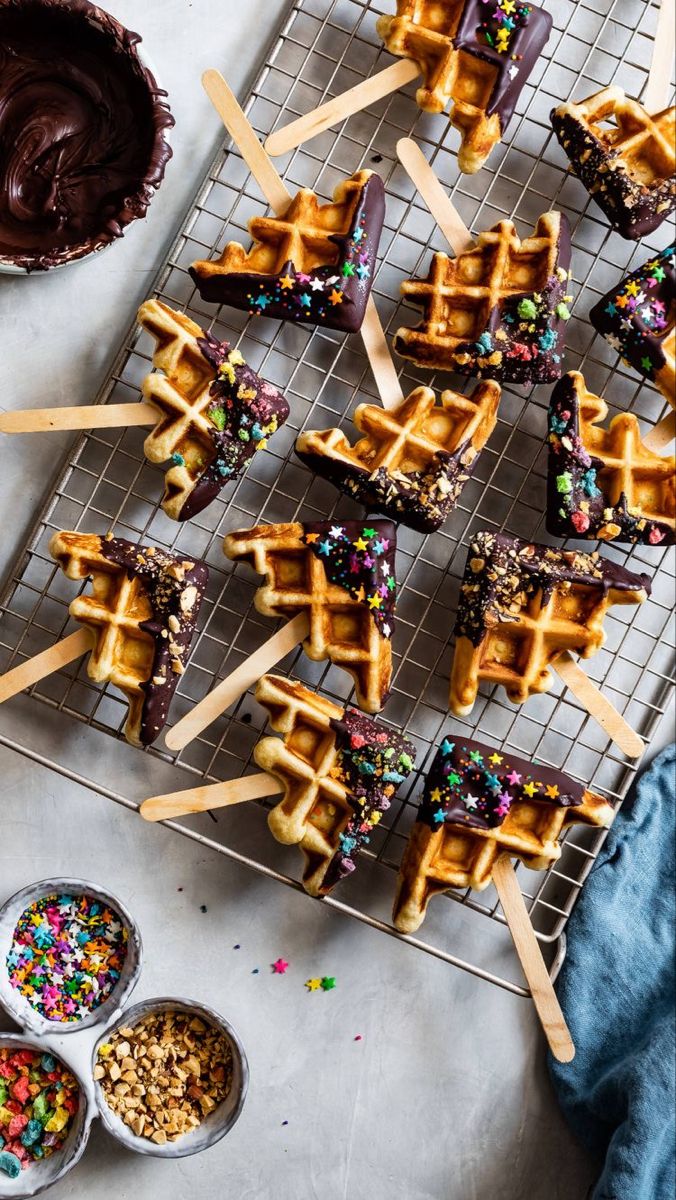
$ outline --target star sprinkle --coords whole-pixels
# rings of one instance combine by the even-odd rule
[[[324,992],[332,990],[336,987],[336,977],[331,977],[326,976],[321,978],[321,987]]]
[[[353,598],[367,607],[380,633],[387,638],[391,636],[395,605],[396,586],[393,571],[396,545],[393,525],[384,521],[373,526],[362,526],[356,522],[348,522],[343,525],[320,523],[306,525],[303,540],[318,556],[330,582],[345,589]],[[380,579],[386,575],[385,587]]]
[[[281,975],[285,974],[290,964],[281,957],[271,965],[273,973]]]
[[[309,992],[319,991],[321,987],[321,979],[316,977],[308,979],[305,983],[305,986]]]

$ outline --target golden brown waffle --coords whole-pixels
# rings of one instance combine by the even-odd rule
[[[196,619],[209,574],[204,564],[175,557],[158,548],[132,544],[124,539],[67,531],[54,533],[48,549],[70,580],[91,580],[91,594],[79,594],[68,607],[72,617],[92,631],[92,648],[87,665],[88,676],[99,683],[111,683],[124,694],[130,707],[124,733],[133,745],[147,745],[157,737],[164,724],[173,692],[186,664]]]
[[[478,171],[502,135],[512,115],[522,87],[548,39],[552,23],[550,17],[539,8],[496,0],[491,12],[477,0],[397,0],[396,16],[382,15],[377,22],[377,30],[390,53],[410,58],[418,64],[424,80],[415,97],[421,109],[439,114],[450,105],[450,121],[462,133],[458,162],[461,171],[471,173]]]
[[[239,351],[233,351],[227,342],[218,342],[187,316],[152,298],[140,306],[137,320],[157,341],[152,363],[157,370],[145,377],[142,394],[161,412],[161,418],[144,443],[145,456],[153,463],[173,462],[165,474],[165,491],[162,506],[168,516],[181,521],[198,514],[220,491],[225,484],[246,469],[255,453],[287,418],[289,409],[283,396],[248,367]]]
[[[395,335],[395,351],[421,366],[519,383],[548,382],[560,377],[564,326],[570,315],[566,295],[570,257],[570,240],[567,220],[561,213],[551,211],[540,216],[532,236],[521,241],[512,222],[504,219],[479,237],[471,249],[454,258],[436,252],[427,279],[405,280],[401,286],[403,296],[423,309],[423,322],[414,328],[400,328]]]
[[[500,395],[500,387],[490,381],[478,385],[469,397],[446,389],[437,405],[433,390],[425,387],[416,388],[397,408],[387,411],[376,405],[359,405],[354,416],[355,427],[364,435],[353,447],[341,430],[302,432],[296,444],[296,452],[307,465],[371,511],[377,511],[422,532],[430,532],[438,528],[454,508],[479,454],[495,426]]]
[[[402,858],[393,912],[394,925],[403,933],[414,933],[423,921],[430,898],[453,888],[483,890],[490,883],[495,862],[503,854],[518,858],[531,869],[544,870],[559,859],[562,851],[558,840],[564,830],[574,822],[604,828],[611,824],[615,812],[609,803],[559,772],[515,757],[508,752],[500,753],[473,741],[445,739],[426,778],[424,796]]]
[[[392,667],[391,639],[395,602],[394,555],[396,544],[395,528],[389,521],[372,521],[366,526],[358,522],[277,524],[231,533],[225,538],[224,549],[228,558],[249,562],[267,581],[256,591],[255,604],[259,612],[272,617],[291,617],[306,611],[311,629],[303,645],[306,653],[314,661],[328,660],[348,671],[353,678],[360,707],[371,714],[381,710],[388,696]]]
[[[325,894],[355,868],[355,854],[367,844],[371,833],[390,803],[390,799],[413,765],[414,751],[406,739],[389,728],[358,713],[346,711],[298,683],[266,674],[256,687],[256,700],[269,711],[272,727],[284,735],[283,741],[275,737],[262,738],[253,752],[257,764],[283,782],[284,797],[269,814],[269,827],[279,842],[299,845],[305,859],[303,886],[311,895]],[[366,764],[369,774],[359,771]]]
[[[608,413],[606,401],[587,390],[583,374],[571,371],[556,384],[550,401],[547,529],[556,536],[595,538],[608,541],[669,545],[674,543],[676,522],[676,459],[671,455],[659,456],[642,443],[638,419],[633,414],[623,413],[614,417],[607,428],[598,428]]]
[[[466,716],[473,708],[480,682],[503,685],[512,703],[522,703],[532,694],[548,690],[554,681],[549,667],[564,650],[571,650],[586,659],[598,651],[605,641],[604,617],[611,604],[642,603],[651,590],[649,576],[635,574],[611,561],[602,559],[597,553],[566,552],[528,543],[504,534],[478,533],[470,545],[455,626],[456,641],[451,680],[450,707],[457,716]]]
[[[363,169],[337,185],[332,203],[320,204],[315,193],[307,188],[298,192],[282,215],[255,217],[248,224],[254,244],[248,251],[237,242],[228,243],[218,260],[194,262],[189,270],[204,300],[229,304],[252,313],[323,325],[348,331],[357,331],[361,325],[372,283],[384,214],[384,187],[379,175]]]
[[[639,102],[628,97],[619,86],[612,85],[583,101],[564,103],[550,113],[554,130],[576,173],[614,227],[626,238],[639,239],[658,228],[676,205],[676,108],[668,108],[652,117]]]

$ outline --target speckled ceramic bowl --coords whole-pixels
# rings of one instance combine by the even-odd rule
[[[44,1160],[34,1162],[15,1179],[10,1179],[4,1172],[0,1172],[0,1199],[20,1200],[36,1196],[56,1183],[76,1165],[84,1152],[88,1141],[91,1123],[96,1111],[91,1099],[91,1089],[87,1087],[73,1066],[47,1045],[18,1034],[0,1034],[0,1047],[11,1047],[12,1051],[27,1049],[41,1054],[50,1053],[64,1064],[75,1078],[80,1089],[80,1106],[67,1138],[62,1148]]]
[[[92,1070],[98,1060],[98,1049],[122,1026],[133,1026],[151,1013],[166,1011],[184,1012],[201,1018],[205,1023],[213,1026],[225,1035],[232,1051],[232,1085],[227,1097],[193,1132],[165,1145],[158,1145],[145,1138],[137,1136],[111,1109],[98,1082],[94,1083],[96,1101],[101,1119],[108,1132],[129,1149],[138,1153],[169,1159],[185,1157],[196,1154],[212,1146],[224,1137],[239,1118],[247,1093],[249,1073],[245,1052],[235,1031],[221,1015],[206,1006],[181,998],[162,997],[139,1003],[123,1013],[98,1041],[94,1051]]]
[[[142,967],[142,945],[140,931],[130,914],[115,896],[94,884],[83,880],[56,878],[38,882],[23,889],[8,900],[0,910],[0,1004],[23,1030],[40,1036],[49,1034],[59,1036],[114,1021],[136,985]],[[128,931],[129,936],[126,960],[118,983],[104,1002],[81,1020],[68,1023],[50,1021],[37,1012],[10,982],[6,963],[7,955],[11,947],[14,931],[21,915],[31,904],[52,893],[61,894],[90,895],[115,910]]]

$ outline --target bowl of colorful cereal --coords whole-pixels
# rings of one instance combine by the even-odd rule
[[[0,910],[0,1004],[24,1030],[37,1034],[71,1032],[114,1020],[136,984],[141,970],[142,950],[140,931],[117,897],[86,881],[60,878],[42,881],[18,892]]]
[[[74,1072],[46,1047],[17,1034],[0,1034],[0,1197],[24,1198],[35,1196],[58,1181],[77,1163],[86,1148],[93,1111],[85,1088]]]
[[[128,1148],[142,1154],[168,1158],[187,1157],[213,1146],[232,1128],[241,1113],[248,1086],[248,1065],[242,1045],[230,1024],[214,1010],[185,999],[158,998],[141,1003],[128,1010],[99,1040],[94,1052],[93,1071],[98,1112],[107,1130]]]

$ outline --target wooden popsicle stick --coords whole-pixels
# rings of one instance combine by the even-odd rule
[[[519,958],[532,995],[536,1010],[553,1056],[560,1062],[571,1062],[575,1055],[575,1047],[553,987],[510,859],[504,855],[498,858],[493,868],[492,877]]]
[[[283,791],[282,785],[270,773],[261,773],[211,785],[202,786],[156,796],[145,800],[140,807],[140,814],[146,821],[153,822],[168,820],[194,814],[207,812],[211,810],[277,794]]]
[[[658,453],[665,449],[676,437],[676,412],[672,411],[659,421],[650,431],[643,440],[645,446],[653,452]]]
[[[380,318],[372,297],[368,301],[364,319],[361,328],[361,333],[369,362],[383,406],[386,410],[398,407],[404,400],[402,388],[387,342]]]
[[[309,619],[306,612],[302,612],[289,621],[242,664],[211,691],[166,734],[165,742],[170,751],[181,751],[267,672],[309,635]]]
[[[282,155],[308,141],[354,114],[405,86],[419,76],[420,68],[410,59],[400,59],[391,65],[297,119],[271,133],[266,140],[265,148],[272,157]]]
[[[93,634],[89,629],[81,628],[47,649],[15,667],[0,677],[0,704],[68,664],[75,661],[92,648]]]
[[[398,141],[396,148],[398,158],[450,245],[455,255],[463,253],[473,245],[474,239],[462,220],[449,197],[417,143],[412,138],[403,138]]]
[[[89,405],[81,406],[31,409],[0,413],[0,433],[15,434],[63,430],[97,429],[138,426],[153,426],[161,415],[155,406],[146,402]]]
[[[676,40],[676,7],[673,0],[662,0],[658,17],[649,74],[642,101],[647,112],[652,115],[661,111],[668,105],[671,91],[671,76],[674,58],[674,44]]]
[[[565,651],[551,664],[580,703],[599,724],[613,741],[628,758],[640,758],[646,748],[644,742],[612,704],[589,678],[570,651]]]

